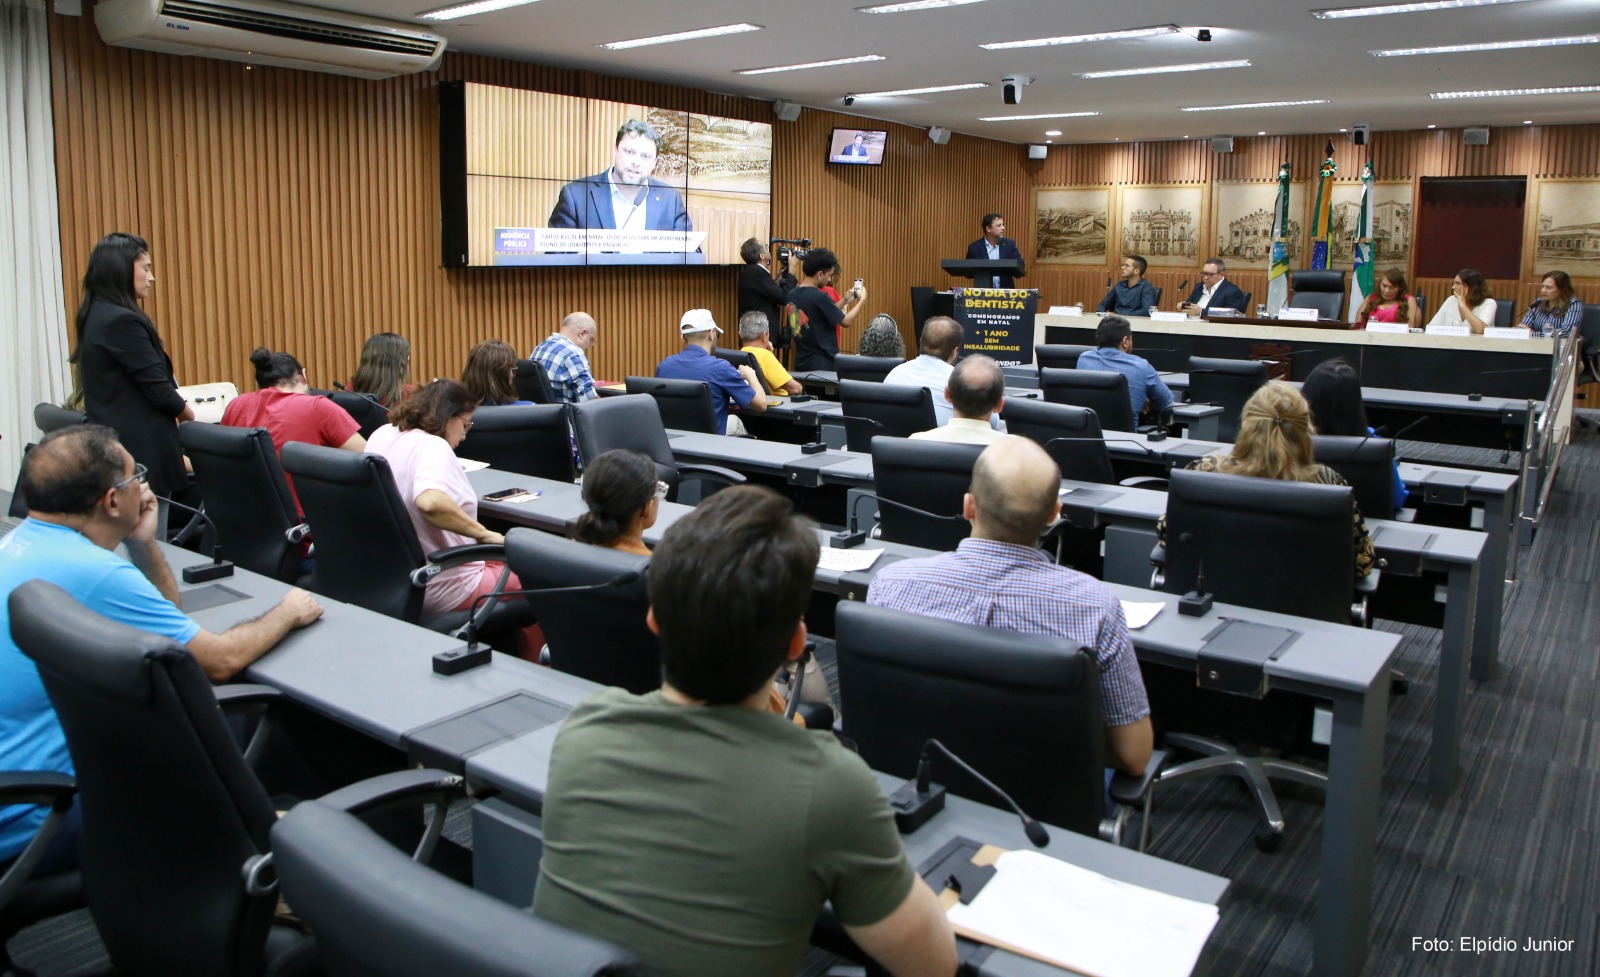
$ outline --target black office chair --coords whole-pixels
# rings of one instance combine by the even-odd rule
[[[1122,373],[1111,371],[1042,368],[1040,372],[1040,383],[1044,399],[1047,403],[1066,404],[1087,408],[1094,412],[1102,429],[1129,432],[1136,430],[1127,380]]]
[[[225,557],[240,567],[291,584],[299,579],[303,542],[309,531],[297,509],[269,432],[263,428],[247,428],[195,422],[179,425],[178,436],[192,467],[205,508]]]
[[[745,483],[745,477],[724,467],[675,462],[656,398],[646,395],[622,395],[595,399],[571,406],[572,424],[582,458],[594,458],[608,450],[625,449],[642,452],[655,461],[658,479],[669,485],[668,501],[677,501],[681,483],[695,484],[699,490],[694,502],[727,486]]]
[[[50,808],[45,819],[23,850],[6,863],[0,863],[0,974],[27,974],[15,966],[6,948],[10,941],[20,930],[37,922],[81,908],[85,905],[81,874],[76,870],[35,875],[40,859],[45,855],[76,795],[76,780],[72,775],[51,771],[7,771],[0,774],[0,808],[15,805],[36,805]]]
[[[841,353],[835,356],[835,370],[838,381],[848,380],[875,383],[881,383],[889,372],[907,360],[899,357],[880,357]]]
[[[456,450],[458,457],[484,462],[496,469],[571,483],[578,477],[573,455],[567,405],[560,404],[481,406],[473,414],[473,426]]]
[[[642,972],[637,959],[620,947],[570,930],[478,892],[406,857],[356,818],[323,800],[301,802],[272,827],[273,858],[287,901],[314,930],[329,977],[431,977],[472,974],[481,977],[621,977]]]
[[[1335,470],[1351,485],[1358,506],[1366,518],[1393,519],[1395,515],[1394,494],[1394,472],[1395,444],[1390,438],[1314,435],[1312,439],[1315,461]]]
[[[841,602],[836,610],[837,658],[844,735],[856,741],[861,756],[873,769],[907,778],[914,777],[924,742],[934,738],[1005,791],[1033,818],[1076,832],[1120,842],[1120,825],[1103,824],[1105,744],[1097,668],[1085,650],[1066,640],[957,623],[856,602]],[[957,794],[994,806],[995,796],[937,755],[932,764],[935,779]],[[1113,781],[1112,798],[1120,804],[1143,805],[1163,754],[1156,756],[1142,778],[1119,774]]]
[[[963,498],[971,482],[972,469],[984,446],[880,436],[871,442],[875,491],[879,505],[879,530],[884,540],[939,550],[952,550],[970,534],[971,527],[962,514]]]
[[[905,384],[892,384],[855,380],[840,380],[839,387],[841,409],[844,416],[849,450],[866,453],[873,439],[880,436],[901,438],[938,427],[931,391],[924,387]]]
[[[1412,293],[1418,308],[1418,321],[1408,323],[1408,327],[1413,328],[1424,328],[1428,321],[1427,306],[1427,299],[1426,295],[1419,293]]]
[[[1079,357],[1084,353],[1093,351],[1095,347],[1083,345],[1057,344],[1035,344],[1035,362],[1038,368],[1065,369],[1076,369]]]
[[[40,403],[35,406],[33,416],[36,427],[43,433],[47,434],[64,427],[86,423],[87,415],[84,411],[71,409],[48,403]]]
[[[1576,386],[1600,383],[1600,304],[1585,304],[1576,332],[1575,341],[1579,343],[1579,373],[1575,381]],[[1600,402],[1591,402],[1586,394],[1575,394],[1574,401],[1583,401],[1579,406],[1589,411],[1600,409]],[[1590,413],[1575,415],[1581,426],[1600,428]]]
[[[1291,294],[1287,302],[1288,308],[1317,308],[1319,319],[1339,320],[1343,310],[1346,293],[1346,272],[1331,270],[1299,270],[1291,273]]]
[[[554,392],[544,367],[533,359],[518,359],[514,368],[513,381],[518,399],[530,401],[534,405],[553,405],[561,402]]]
[[[533,623],[532,611],[524,601],[514,598],[486,601],[471,618],[466,610],[424,614],[422,608],[426,585],[437,573],[468,562],[503,559],[503,546],[488,544],[460,546],[424,555],[410,516],[401,499],[386,458],[375,454],[359,454],[334,448],[292,442],[285,445],[281,454],[283,468],[292,477],[308,522],[317,539],[317,563],[309,585],[313,592],[441,632],[465,635],[468,628],[497,647],[511,649],[514,630]]]
[[[732,349],[721,347],[714,347],[713,355],[735,367],[748,366],[756,375],[764,393],[769,394],[774,393],[767,381],[753,353],[740,349]]]
[[[1496,310],[1492,326],[1503,328],[1509,327],[1512,323],[1513,303],[1507,299],[1497,299],[1496,304]]]
[[[697,380],[653,378],[630,376],[625,379],[627,394],[647,394],[656,400],[663,426],[670,429],[712,434],[718,434],[713,397],[717,395],[706,382]]]
[[[350,391],[335,391],[328,396],[334,403],[344,409],[358,423],[360,436],[368,440],[376,430],[388,422],[389,409],[384,407],[369,395],[361,394]]]
[[[1141,487],[1159,490],[1167,486],[1164,478],[1139,476],[1118,481],[1114,473],[1110,454],[1097,417],[1092,409],[1065,404],[1009,398],[1000,414],[1009,433],[1029,438],[1043,446],[1057,464],[1064,479]]]
[[[1188,362],[1190,384],[1187,396],[1190,404],[1211,404],[1224,408],[1219,420],[1218,440],[1231,443],[1237,439],[1243,407],[1256,390],[1266,383],[1268,378],[1268,364],[1262,361],[1225,359],[1191,356]]]
[[[9,599],[12,633],[19,648],[35,662],[65,734],[85,811],[80,839],[82,881],[99,935],[119,973],[206,977],[276,977],[315,972],[314,943],[297,929],[273,924],[278,897],[265,859],[276,812],[235,741],[212,687],[189,652],[172,641],[109,620],[87,609],[54,584],[33,580],[16,589]],[[224,687],[232,697],[275,697],[275,691],[255,686]]]
[[[1155,295],[1155,305],[1158,307],[1162,305],[1164,291],[1164,287],[1153,286]],[[1148,314],[1148,310],[1145,310],[1145,314]]]
[[[1252,305],[1253,293],[1249,292],[1243,292],[1244,302],[1244,306],[1243,315],[1254,315],[1254,310]]]

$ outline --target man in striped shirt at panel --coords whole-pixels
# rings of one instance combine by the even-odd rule
[[[1022,437],[1008,436],[985,449],[974,467],[971,487],[964,499],[963,514],[972,524],[972,534],[952,553],[890,564],[873,576],[867,603],[948,620],[1023,633],[1064,637],[1089,649],[1100,672],[1102,709],[1107,729],[1108,766],[1132,774],[1142,774],[1152,754],[1153,738],[1149,704],[1120,602],[1096,579],[1056,564],[1037,547],[1038,538],[1059,514],[1060,469],[1038,444]]]
[[[530,357],[543,367],[557,401],[561,403],[576,404],[597,396],[586,353],[595,343],[597,336],[597,324],[591,316],[583,312],[574,312],[564,318],[557,331],[538,345]]]

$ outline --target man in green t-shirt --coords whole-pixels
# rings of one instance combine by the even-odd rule
[[[669,529],[655,552],[649,572],[650,626],[660,638],[664,681],[660,690],[639,697],[614,688],[594,694],[574,710],[556,739],[543,812],[544,850],[534,902],[536,915],[616,942],[639,954],[653,974],[741,977],[793,974],[806,949],[813,922],[826,902],[858,945],[897,977],[954,974],[957,965],[953,934],[933,894],[908,863],[885,797],[864,762],[825,731],[808,731],[767,710],[768,690],[778,667],[802,654],[807,634],[803,619],[818,556],[815,528],[776,493],[753,486],[720,491]]]

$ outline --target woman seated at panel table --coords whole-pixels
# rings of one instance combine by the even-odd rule
[[[480,343],[471,350],[461,375],[461,382],[478,401],[479,406],[527,405],[532,402],[519,399],[516,392],[514,378],[517,355],[513,347],[499,340],[491,339]]]
[[[1359,309],[1352,329],[1365,329],[1368,321],[1414,325],[1421,319],[1419,306],[1414,296],[1409,292],[1405,275],[1401,269],[1392,268],[1383,272],[1373,293],[1367,297]]]
[[[1273,380],[1259,388],[1243,408],[1239,434],[1230,452],[1207,455],[1187,465],[1189,469],[1237,475],[1343,486],[1349,483],[1334,470],[1315,462],[1311,438],[1311,414],[1305,398],[1293,386]],[[1367,578],[1375,562],[1375,550],[1359,508],[1352,497],[1352,534],[1355,553],[1355,579]],[[1166,519],[1164,515],[1158,522],[1158,533],[1162,547],[1166,545]]]
[[[1376,437],[1376,431],[1367,423],[1359,376],[1353,366],[1341,357],[1321,362],[1308,376],[1300,388],[1310,410],[1315,434],[1356,437]],[[1404,508],[1408,498],[1408,491],[1395,463],[1392,492],[1396,510]]]
[[[1473,269],[1462,269],[1452,282],[1452,296],[1444,300],[1428,324],[1429,329],[1435,326],[1467,325],[1473,334],[1482,334],[1486,328],[1495,325],[1497,303],[1490,295],[1483,274]]]
[[[1521,325],[1529,327],[1535,337],[1568,336],[1583,318],[1583,304],[1575,295],[1570,278],[1564,271],[1554,270],[1543,275],[1540,291],[1540,299],[1531,306],[1521,321]]]

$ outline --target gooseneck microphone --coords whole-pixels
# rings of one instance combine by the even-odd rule
[[[1550,367],[1540,367],[1498,370],[1480,372],[1474,376],[1474,382],[1484,377],[1499,375],[1507,375],[1549,373]],[[1467,400],[1475,402],[1483,400],[1482,392],[1472,392],[1467,395]],[[1507,398],[1511,399],[1522,399],[1520,398]]]
[[[337,390],[341,392],[351,393],[369,401],[386,411],[390,409],[383,404],[379,399],[368,393],[351,390],[338,380],[334,380],[331,385]]]
[[[1179,598],[1178,607],[1180,615],[1199,617],[1209,612],[1213,605],[1213,595],[1207,590],[1203,564],[1203,557],[1196,538],[1191,532],[1185,531],[1179,535],[1180,542],[1195,547],[1197,566],[1197,575],[1194,589]]]
[[[898,789],[890,799],[900,833],[910,833],[944,807],[945,787],[931,783],[932,753],[937,752],[988,790],[1019,817],[1028,840],[1036,847],[1043,848],[1049,844],[1049,835],[1044,826],[1025,813],[1011,796],[956,755],[936,739],[927,739],[919,758],[916,777]]]
[[[471,605],[467,623],[452,634],[465,640],[465,646],[438,653],[433,656],[433,669],[436,674],[453,675],[489,663],[491,659],[491,648],[478,646],[479,623],[477,617],[479,608],[486,603],[497,602],[503,598],[536,594],[555,594],[585,592],[629,585],[640,579],[644,574],[642,570],[632,570],[606,581],[593,584],[554,588],[530,588],[494,592],[477,596]]]
[[[231,576],[234,572],[234,563],[222,559],[222,547],[220,541],[213,547],[213,561],[209,564],[200,564],[183,568],[181,575],[184,582],[191,584],[207,582]],[[192,507],[165,497],[157,496],[158,500],[172,507],[191,513],[199,521],[215,529],[215,524],[201,509]],[[175,543],[184,536],[189,527],[187,525],[175,540]]]
[[[1177,307],[1181,308],[1185,301],[1185,294],[1191,281],[1187,278],[1180,283],[1176,290],[1178,297]]]

